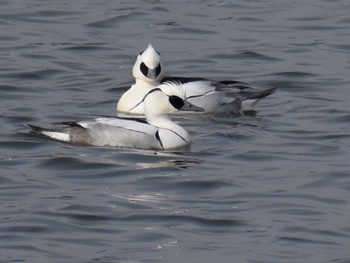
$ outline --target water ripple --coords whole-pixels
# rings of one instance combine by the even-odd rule
[[[232,262],[232,257],[238,262],[348,262],[350,173],[349,168],[350,139],[349,128],[349,29],[349,5],[343,1],[241,1],[237,4],[230,1],[106,1],[5,1],[0,2],[1,48],[0,90],[2,99],[0,106],[0,193],[1,199],[0,262],[171,262],[190,261],[194,263],[215,261]],[[113,148],[81,147],[49,140],[29,134],[27,123],[47,124],[52,122],[115,115],[116,100],[133,84],[132,70],[137,54],[151,42],[162,55],[166,72],[170,75],[197,76],[218,79],[237,79],[261,88],[278,85],[276,93],[260,101],[254,114],[212,114],[176,116],[176,120],[189,131],[193,142],[191,150],[186,152],[163,152]]]
[[[87,27],[97,28],[104,29],[113,28],[117,26],[118,24],[122,23],[126,23],[135,19],[135,17],[139,19],[145,16],[145,13],[141,12],[137,12],[135,11],[127,14],[121,14],[115,15],[111,17],[98,21],[96,21],[89,23],[86,24]]]

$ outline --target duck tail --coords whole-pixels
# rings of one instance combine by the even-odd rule
[[[70,137],[68,133],[63,130],[53,129],[44,128],[42,127],[30,124],[27,125],[31,128],[30,133],[33,134],[47,137],[52,139],[68,142],[70,141]]]
[[[48,129],[46,129],[42,127],[30,124],[26,124],[30,127],[31,130],[30,131],[31,134],[40,135],[42,135],[42,131],[43,132]]]
[[[253,91],[244,91],[240,92],[244,100],[259,100],[265,97],[270,95],[276,91],[277,87],[275,86],[273,86],[273,87],[261,90]]]
[[[275,86],[273,87],[261,90],[255,91],[244,91],[240,92],[240,93],[242,97],[242,111],[255,111],[254,107],[260,100],[272,94],[276,91],[277,87]]]

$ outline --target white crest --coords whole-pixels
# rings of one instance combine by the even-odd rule
[[[186,91],[181,83],[174,81],[175,82],[169,81],[169,82],[165,82],[156,87],[160,88],[165,94],[166,94],[169,96],[174,95],[179,97],[184,100],[186,99]]]
[[[151,44],[149,44],[147,48],[141,55],[141,60],[148,68],[153,69],[157,67],[160,64],[161,60],[160,56],[155,50]]]
[[[140,53],[138,56],[133,68],[133,75],[136,79],[136,83],[140,82],[142,84],[151,84],[153,87],[159,84],[160,81],[163,77],[165,73],[164,73],[160,55],[155,50],[151,44],[149,44],[146,50]]]

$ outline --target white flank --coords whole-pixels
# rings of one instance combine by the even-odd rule
[[[62,141],[67,142],[71,141],[70,140],[70,138],[68,134],[62,132],[46,131],[42,131],[42,134],[51,138]]]

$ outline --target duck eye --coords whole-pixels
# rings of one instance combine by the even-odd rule
[[[158,76],[160,74],[161,70],[161,65],[159,64],[156,69],[156,76]]]
[[[148,67],[142,62],[140,66],[140,70],[144,76],[147,76],[148,74]]]
[[[184,105],[184,101],[180,98],[176,96],[172,96],[174,95],[170,96],[169,97],[169,101],[173,107],[177,109],[181,109]]]

